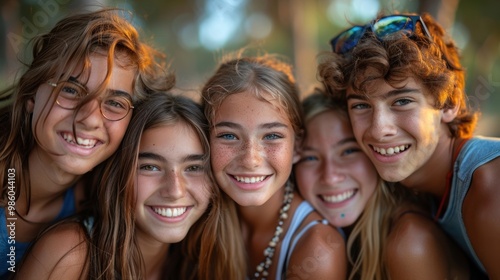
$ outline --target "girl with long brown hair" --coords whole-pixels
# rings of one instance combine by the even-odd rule
[[[87,186],[83,182],[83,176],[114,153],[121,141],[131,117],[135,104],[155,90],[168,90],[174,85],[174,77],[163,70],[161,61],[165,56],[140,41],[137,30],[117,10],[103,9],[98,11],[72,15],[61,20],[47,33],[36,37],[33,42],[32,62],[16,84],[1,93],[2,98],[12,96],[14,104],[1,109],[2,131],[0,135],[0,181],[2,185],[2,199],[0,211],[0,249],[1,259],[0,276],[16,270],[16,266],[30,243],[44,226],[80,210]],[[7,222],[15,224],[15,232],[6,227]]]

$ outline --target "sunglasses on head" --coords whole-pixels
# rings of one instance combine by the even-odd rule
[[[352,50],[356,46],[368,29],[381,41],[391,39],[398,38],[402,34],[408,36],[412,36],[415,32],[416,25],[417,21],[420,21],[426,36],[432,39],[430,33],[421,17],[417,15],[392,15],[383,17],[363,26],[354,26],[342,32],[331,40],[330,44],[334,53],[344,54]]]

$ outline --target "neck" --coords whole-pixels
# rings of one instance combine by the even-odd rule
[[[438,198],[438,199],[442,198],[446,191],[447,185],[447,176],[453,165],[452,159],[455,148],[459,141],[454,141],[457,139],[450,136],[441,136],[435,150],[429,159],[424,163],[422,167],[400,183],[406,187],[423,192],[429,193]]]
[[[147,240],[143,240],[138,237],[138,245],[145,265],[146,273],[146,279],[162,279],[162,274],[164,270],[165,261],[166,261],[170,244],[162,243],[157,241]]]
[[[76,182],[81,176],[70,173],[60,168],[49,158],[48,158],[44,152],[40,152],[40,148],[35,145],[29,156],[29,165],[30,181],[32,186],[32,194],[36,194],[42,197],[46,195],[50,196],[51,193],[58,193],[65,190]]]
[[[49,161],[42,157],[36,146],[31,152],[28,159],[28,163],[30,184],[30,192],[28,193],[27,185],[23,184],[19,194],[19,198],[16,203],[16,209],[18,213],[24,216],[30,207],[29,216],[24,217],[36,222],[49,221],[53,219],[60,209],[60,205],[55,201],[62,200],[63,195],[67,189],[71,187],[79,178],[79,176],[67,173],[51,165]]]
[[[251,231],[252,231],[264,228],[274,228],[275,227],[279,217],[279,212],[283,204],[283,200],[285,191],[284,188],[279,190],[272,196],[264,204],[257,206],[237,206],[238,210],[238,215],[241,221],[244,232],[246,228]]]

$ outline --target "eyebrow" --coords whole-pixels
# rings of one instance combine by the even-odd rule
[[[110,95],[115,96],[121,96],[126,98],[130,100],[131,101],[132,101],[132,97],[131,94],[128,93],[124,91],[120,90],[107,90],[108,93],[110,93]]]
[[[140,152],[138,158],[141,159],[149,159],[162,162],[167,162],[166,158],[158,154],[150,152]],[[184,157],[181,162],[200,161],[204,161],[202,160],[206,159],[206,154],[191,154]]]
[[[388,92],[382,95],[383,98],[386,99],[390,97],[391,97],[403,94],[412,93],[419,93],[420,91],[419,89],[413,88],[404,88],[400,89],[395,89]],[[369,99],[366,94],[351,93],[346,96],[347,100],[352,99],[356,99],[365,100]]]
[[[70,76],[68,79],[68,81],[70,81],[77,84],[83,88],[87,91],[88,91],[88,90],[87,86],[83,84],[75,77],[74,76]]]
[[[133,100],[131,94],[127,92],[120,90],[108,89],[110,90],[106,90],[110,95],[115,96],[121,96],[126,98],[130,100],[128,101],[132,101]],[[76,77],[72,76],[71,76],[67,79],[70,81],[75,83],[84,88],[88,93],[88,89],[87,86],[81,83]]]
[[[224,127],[238,129],[242,129],[243,127],[242,125],[232,122],[224,121],[216,124],[215,125],[216,129],[218,127]],[[260,125],[259,126],[259,127],[269,129],[275,128],[279,128],[283,127],[284,128],[288,127],[287,125],[279,122],[270,122],[272,123],[267,123]]]

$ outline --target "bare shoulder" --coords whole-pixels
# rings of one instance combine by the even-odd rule
[[[387,266],[387,270],[392,279],[412,279],[417,275],[422,279],[468,279],[469,270],[465,257],[435,222],[429,217],[417,212],[408,212],[395,221],[388,235],[385,250],[384,260]]]
[[[471,242],[477,255],[485,267],[492,279],[500,278],[500,266],[498,266],[498,258],[500,258],[500,218],[500,213],[498,206],[500,203],[500,189],[498,188],[500,179],[500,157],[495,159],[477,168],[473,174],[471,185],[464,201],[462,210],[464,223]]]
[[[346,279],[346,274],[347,263],[345,242],[342,236],[338,230],[329,224],[324,224],[320,222],[307,230],[297,243],[291,257],[287,272],[287,279]]]
[[[78,279],[82,277],[82,271],[87,260],[87,243],[84,230],[78,223],[74,222],[60,224],[48,231],[38,240],[27,254],[16,277],[20,279]]]

